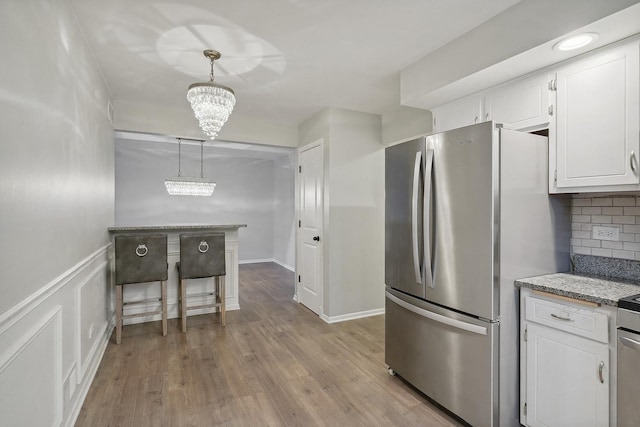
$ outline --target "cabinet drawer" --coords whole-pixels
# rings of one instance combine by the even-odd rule
[[[604,343],[608,343],[608,317],[606,314],[565,304],[532,297],[527,297],[525,306],[526,314],[526,320],[542,324],[557,329],[571,333]]]

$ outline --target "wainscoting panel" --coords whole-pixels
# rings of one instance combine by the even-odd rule
[[[9,426],[23,425],[28,426],[59,426],[62,421],[63,410],[62,381],[62,307],[58,306],[38,321],[22,338],[0,357],[0,400],[2,424]]]
[[[0,425],[51,426],[73,426],[104,352],[113,328],[109,323],[112,313],[110,296],[111,290],[111,263],[108,244],[91,254],[9,310],[0,316]]]

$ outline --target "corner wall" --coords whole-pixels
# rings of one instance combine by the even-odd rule
[[[70,425],[74,422],[101,358],[111,330],[108,320],[110,313],[109,286],[110,282],[108,226],[113,224],[114,182],[113,131],[107,117],[108,89],[83,37],[72,10],[65,0],[0,2],[0,45],[4,66],[0,68],[0,216],[0,268],[3,278],[0,284],[0,408],[3,425]]]
[[[324,217],[323,262],[323,312],[321,317],[329,323],[383,313],[384,309],[384,147],[381,140],[382,122],[381,116],[336,108],[327,108],[308,119],[300,127],[300,147],[321,139],[324,143]]]

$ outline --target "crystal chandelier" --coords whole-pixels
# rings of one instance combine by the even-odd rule
[[[181,139],[178,137],[179,151],[179,161],[178,176],[172,179],[165,180],[165,187],[170,195],[210,196],[213,194],[216,184],[205,179],[203,173],[203,141],[200,141],[201,149],[201,172],[200,177],[182,177],[180,165],[181,161]]]
[[[205,57],[210,59],[211,70],[209,76],[211,81],[200,83],[195,83],[190,85],[188,90],[187,97],[201,128],[211,139],[215,139],[222,127],[228,119],[235,105],[235,95],[232,89],[214,82],[214,76],[213,67],[214,61],[221,57],[220,52],[209,49],[203,52]]]

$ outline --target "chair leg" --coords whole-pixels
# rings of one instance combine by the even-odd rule
[[[218,288],[218,293],[220,300],[220,306],[221,320],[222,326],[226,326],[226,321],[225,317],[226,313],[226,304],[225,287],[226,289],[225,282],[225,276],[217,276]]]
[[[167,335],[167,281],[161,281],[161,287],[162,309],[162,335],[165,336]]]
[[[123,314],[123,285],[116,285],[116,345],[121,343],[122,330]]]
[[[186,333],[187,310],[186,287],[186,280],[181,278],[180,283],[180,302],[181,310],[180,308],[181,314],[181,329],[182,333]]]

